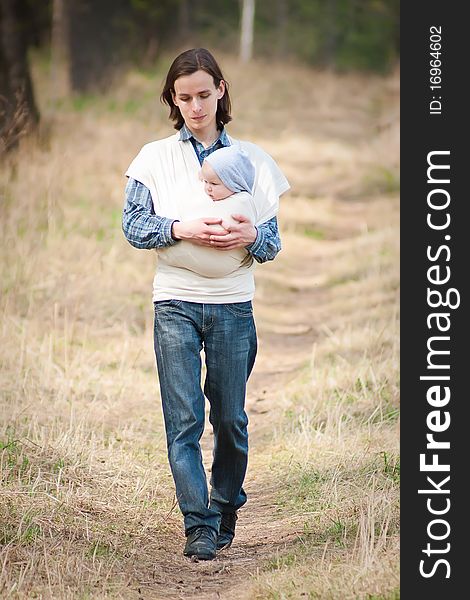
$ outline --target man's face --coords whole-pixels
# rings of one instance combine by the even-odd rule
[[[211,165],[206,161],[204,161],[200,173],[200,177],[204,184],[204,189],[207,195],[215,201],[224,199],[233,194],[231,190],[227,188],[216,174]]]
[[[225,90],[225,84],[223,80],[216,89],[212,76],[204,71],[198,70],[190,75],[182,76],[175,80],[174,87],[176,91],[172,94],[174,104],[179,108],[186,125],[193,133],[203,135],[216,128],[216,116],[218,100],[223,97]]]

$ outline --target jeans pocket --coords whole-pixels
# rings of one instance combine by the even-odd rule
[[[154,301],[154,310],[155,314],[171,310],[172,308],[176,308],[180,306],[181,305],[183,301],[181,300],[172,299],[168,300]]]
[[[252,317],[253,313],[252,301],[245,301],[247,302],[242,302],[225,304],[226,309],[230,312],[235,316],[240,317]]]

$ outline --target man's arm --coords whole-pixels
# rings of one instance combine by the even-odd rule
[[[172,245],[178,242],[172,236],[172,226],[175,220],[156,215],[154,211],[150,192],[148,188],[138,181],[129,177],[125,190],[126,200],[123,211],[122,224],[122,228],[126,238],[132,246],[141,249],[148,249],[159,248]]]

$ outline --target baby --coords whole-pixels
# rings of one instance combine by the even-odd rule
[[[186,195],[176,200],[181,220],[190,220],[201,217],[216,217],[222,219],[222,226],[226,229],[237,222],[230,215],[241,214],[247,217],[254,224],[256,220],[256,212],[252,194],[255,178],[255,167],[246,153],[235,144],[215,151],[204,160],[200,173],[200,179],[204,185],[204,193],[191,197],[189,203]],[[242,266],[250,267],[252,260],[247,250],[243,248],[228,251],[224,251],[193,244],[187,241],[181,241],[176,244],[159,251],[159,259],[167,264],[187,269],[207,277],[223,277],[232,273]],[[219,224],[214,226],[214,233],[221,231]]]

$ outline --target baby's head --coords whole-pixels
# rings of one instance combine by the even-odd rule
[[[253,189],[255,174],[255,168],[248,156],[240,147],[234,145],[218,149],[205,158],[201,170],[201,179],[203,180],[205,192],[214,200],[222,200],[237,192],[245,191],[251,194]]]

